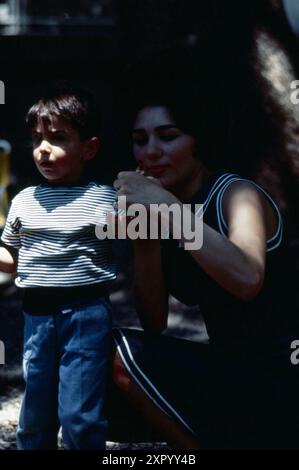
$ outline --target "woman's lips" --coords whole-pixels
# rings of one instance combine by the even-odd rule
[[[165,165],[163,166],[155,166],[147,168],[146,173],[151,176],[160,176],[165,173],[166,169],[169,167]]]

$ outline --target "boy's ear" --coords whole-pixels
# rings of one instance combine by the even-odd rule
[[[94,158],[98,151],[100,147],[100,139],[97,137],[93,137],[86,141],[85,146],[84,154],[83,159],[86,160],[90,160]]]

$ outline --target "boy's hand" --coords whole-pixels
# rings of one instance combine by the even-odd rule
[[[8,273],[15,273],[16,271],[16,263],[10,252],[5,248],[4,247],[0,247],[0,271]]]

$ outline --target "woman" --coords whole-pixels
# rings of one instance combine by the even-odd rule
[[[213,153],[214,143],[206,131],[209,124],[207,115],[203,113],[205,97],[200,91],[200,102],[184,88],[181,100],[177,88],[168,81],[165,88],[160,83],[137,100],[132,132],[134,156],[141,172],[120,172],[114,184],[119,196],[126,196],[128,204],[139,202],[148,208],[152,204],[203,204],[203,246],[199,249],[187,251],[184,247],[186,239],[152,240],[134,240],[135,286],[137,309],[144,332],[123,329],[114,331],[117,350],[114,371],[114,380],[149,423],[158,429],[173,447],[186,449],[207,448],[284,448],[297,446],[298,436],[296,406],[296,395],[299,391],[297,369],[290,363],[291,342],[299,337],[299,330],[291,267],[282,243],[283,235],[282,220],[278,209],[271,197],[252,181],[245,179],[231,171],[224,150],[221,155]],[[201,344],[160,334],[167,328],[168,297],[170,293],[188,305],[199,305],[205,320],[209,337],[209,344]],[[219,137],[214,126],[214,140]],[[170,232],[175,232],[171,223]],[[192,218],[200,216],[194,212]]]

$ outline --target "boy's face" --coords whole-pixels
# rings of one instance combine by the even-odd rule
[[[70,123],[61,117],[55,116],[51,116],[49,120],[39,120],[36,127],[32,132],[33,150],[33,157],[36,165],[39,171],[48,181],[58,183],[71,183],[76,181],[81,178],[86,160],[93,158],[96,153],[98,143],[96,137],[82,142],[78,133]]]

